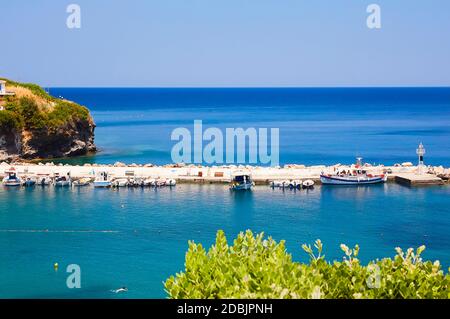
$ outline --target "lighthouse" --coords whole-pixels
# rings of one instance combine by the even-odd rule
[[[424,164],[424,156],[425,152],[426,152],[424,147],[422,143],[423,142],[421,142],[416,150],[416,154],[418,155],[418,172],[419,174],[423,174],[423,169],[425,165]]]

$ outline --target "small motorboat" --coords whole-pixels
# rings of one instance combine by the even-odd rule
[[[167,180],[166,181],[166,185],[170,187],[176,186],[176,180],[174,179],[169,179]]]
[[[254,186],[254,182],[252,180],[250,173],[238,172],[232,174],[232,179],[230,185],[230,189],[235,190],[249,190]]]
[[[112,186],[115,187],[124,187],[128,186],[129,182],[128,179],[116,179],[112,182]]]
[[[4,172],[7,174],[3,179],[2,183],[6,186],[10,187],[15,186],[21,186],[22,182],[20,178],[18,177],[16,172],[14,168],[9,169],[11,170]]]
[[[107,172],[100,172],[97,176],[94,182],[94,187],[99,188],[108,188],[112,186],[112,181],[111,181]]]
[[[314,188],[314,184],[315,184],[313,180],[309,179],[302,182],[302,188],[305,189],[312,189]]]
[[[52,180],[49,175],[41,175],[37,177],[37,185],[42,186],[47,186],[52,184]]]
[[[281,187],[282,183],[282,181],[270,181],[270,187],[274,188],[279,187]]]
[[[91,181],[91,178],[82,178],[80,179],[79,179],[73,182],[72,185],[79,187],[87,186],[90,185]]]
[[[31,187],[36,185],[36,179],[35,179],[31,177],[27,177],[23,183],[24,186],[27,187]]]
[[[288,187],[291,189],[300,189],[302,185],[302,182],[297,180],[292,180],[291,182],[290,180]]]
[[[157,181],[153,178],[148,178],[150,179],[145,179],[144,182],[144,186],[147,187],[151,186],[155,186],[156,182]]]
[[[54,183],[56,187],[67,187],[71,185],[71,180],[69,175],[67,176],[59,176],[55,177],[55,181]]]
[[[166,179],[161,178],[157,180],[156,181],[156,187],[161,187],[166,186]]]

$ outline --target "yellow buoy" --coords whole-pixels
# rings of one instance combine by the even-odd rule
[[[54,263],[54,270],[57,271],[59,266],[58,263]]]

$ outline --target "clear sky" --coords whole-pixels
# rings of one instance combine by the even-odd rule
[[[124,1],[102,0],[0,0],[0,75],[21,81],[35,82],[45,86],[89,86],[202,87],[333,86],[450,86],[450,1],[446,0],[160,0],[132,0]],[[372,30],[366,26],[366,7],[374,2],[381,6],[382,29]],[[81,6],[81,29],[69,29],[66,25],[66,6],[75,2]]]

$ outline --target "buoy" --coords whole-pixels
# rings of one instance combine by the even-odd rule
[[[58,263],[54,263],[54,270],[57,271],[59,266]]]

